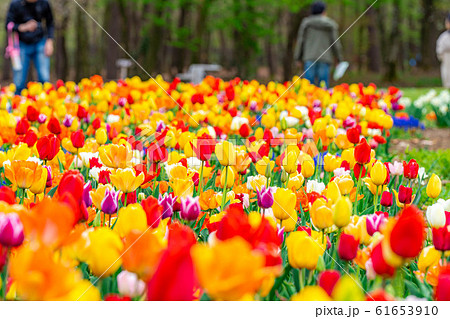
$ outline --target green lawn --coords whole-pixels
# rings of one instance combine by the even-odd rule
[[[436,91],[438,95],[441,91],[445,90],[445,88],[439,87],[432,87],[428,88],[400,88],[400,90],[405,94],[402,96],[410,98],[413,101],[420,97],[420,96],[424,95],[433,89],[436,90]]]

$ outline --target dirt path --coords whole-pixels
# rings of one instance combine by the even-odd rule
[[[391,141],[390,150],[398,152],[403,152],[407,149],[408,145],[410,149],[426,149],[434,151],[441,149],[446,149],[450,148],[450,128],[428,128],[420,132],[421,137],[414,137],[414,133],[411,134],[412,138],[407,140],[401,139],[392,139]]]

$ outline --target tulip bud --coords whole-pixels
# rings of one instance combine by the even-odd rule
[[[404,185],[400,185],[399,189],[398,198],[399,202],[405,204],[410,204],[412,200],[412,188],[403,186]]]
[[[345,196],[341,196],[336,202],[336,203],[333,209],[333,221],[335,225],[339,228],[340,228],[344,227],[348,225],[350,221],[352,209],[352,204],[349,198]]]
[[[327,293],[330,297],[336,284],[340,278],[340,274],[339,271],[335,270],[325,270],[319,274],[318,281],[318,285],[324,289]]]
[[[333,214],[331,209],[323,198],[318,198],[313,204],[310,210],[310,213],[312,221],[315,226],[321,230],[332,226],[333,224]]]
[[[162,219],[164,219],[172,217],[174,209],[173,207],[177,199],[177,196],[173,196],[172,194],[165,194],[163,198],[160,193],[158,200],[159,206],[160,204],[163,208]]]
[[[376,215],[378,214],[371,214],[373,215],[368,215],[366,218],[366,226],[367,232],[371,237],[376,232],[380,230],[380,228],[387,220],[387,218],[382,214]]]
[[[228,171],[224,171],[224,169],[221,174],[221,183],[222,187],[226,184],[227,189],[228,188],[231,188],[234,184],[235,180],[235,176],[234,172],[232,168],[227,166],[227,167],[224,168]],[[225,179],[226,177],[226,181]]]
[[[0,214],[0,245],[8,247],[17,247],[21,245],[24,240],[23,225],[19,217],[16,213],[12,213],[8,214]]]
[[[440,251],[449,251],[450,249],[450,225],[446,225],[446,226],[439,228],[434,228],[432,229],[433,241],[434,248]]]
[[[387,170],[385,166],[381,161],[377,161],[373,166],[370,172],[372,182],[377,186],[383,185],[387,177]]]
[[[307,178],[311,177],[314,174],[315,170],[315,166],[313,161],[307,160],[308,161],[304,161],[301,168],[301,172],[304,177]]]
[[[432,246],[428,246],[423,249],[419,257],[418,262],[418,266],[419,270],[423,273],[426,273],[428,268],[438,264],[441,257],[441,253],[438,251]]]
[[[95,138],[98,144],[101,145],[105,144],[107,141],[107,133],[105,128],[99,128],[96,132],[95,134]]]
[[[105,194],[105,196],[101,203],[101,210],[106,214],[110,214],[108,215],[114,214],[117,212],[118,206],[118,200],[120,192],[108,189],[106,189]]]
[[[283,160],[283,167],[285,171],[289,174],[292,174],[296,172],[297,170],[298,157],[298,153],[294,151],[290,151],[290,152],[285,153],[285,157]]]
[[[380,204],[385,207],[389,207],[392,206],[393,202],[393,197],[392,193],[388,192],[389,191],[384,191],[382,194]]]
[[[46,187],[51,187],[52,185],[52,171],[51,166],[45,166],[44,164],[44,166],[47,170],[47,176]]]
[[[326,134],[327,138],[332,139],[336,137],[337,131],[336,127],[332,124],[330,125],[328,125],[326,129]]]
[[[274,200],[272,192],[270,188],[266,188],[265,186],[262,186],[261,191],[257,190],[258,204],[259,207],[265,209],[271,208],[274,202]]]
[[[418,175],[419,167],[419,166],[416,160],[412,159],[408,162],[410,163],[403,162],[403,173],[405,178],[410,179],[416,179]]]
[[[284,169],[281,174],[281,181],[283,184],[287,182],[289,174],[288,176],[288,174]]]
[[[144,282],[138,278],[137,274],[130,272],[126,271],[122,271],[117,277],[117,281],[118,289],[120,294],[126,296],[133,298],[140,296],[144,293],[146,286]]]
[[[438,197],[439,196],[441,192],[442,184],[440,178],[435,174],[433,174],[429,180],[426,190],[428,197],[433,198],[433,199]]]
[[[355,239],[352,235],[349,235],[344,233],[340,236],[339,240],[338,251],[339,258],[343,260],[350,261],[356,258],[359,245],[359,241]]]
[[[196,220],[197,219],[199,215],[201,210],[199,202],[199,197],[194,198],[192,197],[181,198],[181,209],[180,214],[181,218],[190,221]]]
[[[80,130],[76,131],[71,134],[71,141],[74,147],[78,149],[83,147],[85,142],[85,137],[83,132],[80,128]]]
[[[330,182],[327,187],[327,193],[326,191],[327,198],[331,200],[332,203],[336,203],[337,201],[341,196],[340,190],[336,182],[334,180]]]
[[[297,231],[290,233],[286,240],[286,245],[287,247],[289,264],[294,268],[305,268],[313,271],[316,267],[320,257],[323,253],[322,249],[306,232],[302,231]]]
[[[437,203],[427,208],[426,216],[429,223],[432,228],[440,228],[445,226],[446,224],[446,215],[443,207],[441,204]]]

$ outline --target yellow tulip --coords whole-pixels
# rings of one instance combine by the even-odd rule
[[[118,169],[110,175],[111,183],[119,190],[126,194],[134,192],[140,185],[144,182],[145,178],[144,174],[142,173],[136,176],[136,174],[134,170],[130,168],[124,169]]]
[[[275,267],[269,268],[265,266],[265,258],[263,254],[252,249],[249,243],[237,235],[231,239],[219,242],[213,246],[209,246],[198,244],[193,247],[191,251],[195,272],[200,284],[214,300],[238,300],[249,294],[254,294],[260,290],[265,279],[268,279],[280,271]]]
[[[352,210],[352,204],[349,198],[345,196],[341,196],[337,201],[333,209],[333,221],[335,225],[339,228],[340,228],[344,227],[348,225],[350,221]]]
[[[355,215],[351,217],[350,222],[344,229],[344,233],[347,234],[352,235],[355,239],[356,240],[365,245],[369,244],[371,240],[371,236],[368,235],[366,224],[366,217],[364,216],[357,216]]]
[[[236,153],[235,148],[233,144],[227,141],[224,141],[215,145],[215,153],[219,161],[222,166],[226,166],[235,165],[236,163]]]
[[[283,160],[283,167],[285,171],[289,174],[293,174],[293,173],[297,172],[298,162],[298,153],[295,152],[295,151],[292,151],[285,153],[285,156]]]
[[[47,174],[47,170],[35,162],[20,160],[14,161],[9,165],[5,165],[5,177],[11,182],[14,192],[17,188],[24,189],[28,189],[42,177],[42,170],[45,170],[45,174]]]
[[[304,178],[302,174],[295,174],[295,173],[289,177],[287,188],[289,189],[293,189],[298,190],[300,189],[304,182]]]
[[[98,129],[97,130],[95,134],[95,138],[98,144],[101,145],[105,144],[107,141],[107,133],[105,128],[102,127]]]
[[[301,172],[304,177],[307,178],[311,177],[314,173],[315,172],[315,168],[314,161],[308,160],[307,160],[303,162],[301,166]]]
[[[310,215],[313,223],[316,227],[322,230],[332,226],[333,224],[333,214],[331,209],[323,198],[318,198],[313,204],[310,211]]]
[[[177,201],[180,202],[181,198],[185,198],[189,196],[191,196],[192,197],[194,189],[194,182],[192,178],[188,178],[184,179],[177,178],[175,179],[174,179],[169,182],[169,186],[172,187],[173,191],[174,191],[174,195],[178,197]]]
[[[347,195],[351,192],[352,188],[353,190],[354,182],[350,175],[342,175],[334,179],[336,182],[342,195]]]
[[[365,300],[365,296],[362,290],[361,285],[358,278],[353,277],[346,275],[339,279],[334,288],[332,294],[333,300],[338,301],[361,301]]]
[[[272,172],[274,168],[275,164],[275,162],[270,160],[267,156],[264,156],[263,158],[256,162],[255,167],[257,171],[260,175],[265,175],[266,177],[270,177],[265,173],[267,173],[269,169],[269,172]]]
[[[332,300],[327,293],[322,287],[318,286],[306,286],[306,287],[302,289],[299,293],[296,294],[291,297],[291,301],[332,301]]]
[[[121,252],[123,248],[123,244],[118,235],[108,227],[102,227],[89,232],[88,234],[89,238],[89,243],[85,250],[86,262],[94,275],[98,277],[107,277],[115,273],[120,267],[122,263],[121,258]]]
[[[439,196],[441,192],[442,184],[440,178],[436,174],[432,174],[432,175],[428,182],[426,190],[428,197],[433,198],[433,199],[438,197]]]
[[[140,204],[132,204],[122,208],[118,211],[118,216],[116,224],[113,230],[118,233],[121,238],[127,236],[132,230],[143,231],[147,230],[147,218],[145,212]]]
[[[419,270],[423,273],[427,272],[429,268],[439,264],[439,261],[441,257],[441,252],[437,251],[434,247],[435,246],[429,246],[424,248],[420,254],[418,261],[418,266]]]
[[[356,162],[354,155],[354,148],[350,148],[342,151],[341,157],[342,161],[346,160],[345,161],[350,164],[349,165],[351,169],[353,168]]]
[[[295,216],[296,214],[295,208],[296,204],[296,195],[290,190],[282,188],[278,188],[274,194],[274,203],[272,208],[275,217],[280,220],[284,220]]]
[[[296,231],[290,233],[286,240],[286,245],[287,247],[289,264],[294,268],[305,268],[310,270],[314,270],[316,268],[319,258],[323,253],[323,251],[319,243],[315,242],[306,232],[302,231]]]
[[[40,166],[36,171],[34,177],[34,181],[31,187],[30,186],[30,191],[35,195],[43,193],[45,189],[48,175],[48,172],[46,168]]]
[[[128,144],[124,145],[110,144],[99,148],[99,156],[103,164],[108,167],[113,168],[119,168],[123,169],[127,167],[131,166],[132,152],[131,148]]]
[[[332,139],[335,137],[336,137],[337,131],[336,127],[332,124],[331,124],[327,126],[326,130],[326,134],[327,138]]]
[[[324,170],[327,172],[332,172],[337,168],[339,168],[341,163],[340,164],[339,158],[338,158],[335,156],[328,153],[324,157]]]
[[[383,185],[387,177],[388,172],[385,166],[381,161],[377,161],[373,166],[370,172],[372,182],[377,186]]]
[[[231,167],[227,166],[225,168],[226,171],[223,171],[222,170],[220,182],[221,180],[221,186],[224,187],[225,183],[227,186],[225,187],[230,188],[234,185],[235,180],[235,176],[234,171]]]
[[[341,197],[341,193],[339,188],[336,182],[333,180],[328,184],[326,192],[326,197],[331,200],[332,203],[336,203],[337,200]]]
[[[284,227],[285,232],[291,232],[295,230],[297,225],[298,217],[297,213],[295,211],[293,216],[292,214],[291,217],[287,218],[288,219],[281,220],[281,227]]]

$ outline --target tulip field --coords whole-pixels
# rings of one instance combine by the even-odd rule
[[[101,301],[180,300],[340,301],[450,300],[450,199],[441,197],[442,179],[432,170],[425,171],[419,160],[399,161],[388,149],[396,114],[404,108],[400,101],[401,91],[394,87],[379,89],[375,85],[343,84],[327,90],[297,78],[285,83],[245,81],[238,78],[228,81],[209,76],[198,86],[176,80],[168,82],[159,77],[146,81],[136,78],[107,82],[98,75],[77,83],[57,81],[56,85],[33,83],[16,96],[14,85],[2,87],[0,97],[0,300],[88,300]]]

